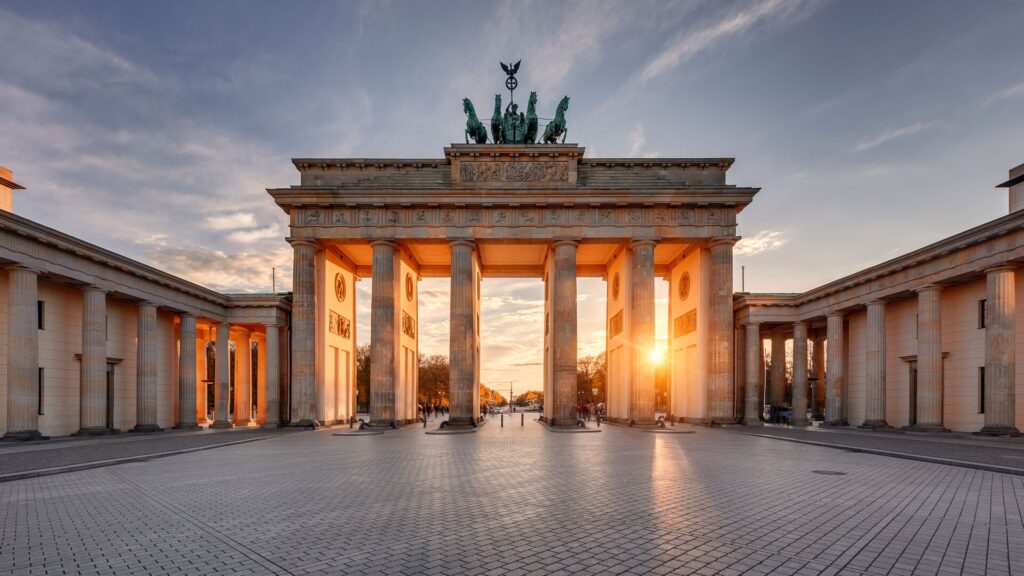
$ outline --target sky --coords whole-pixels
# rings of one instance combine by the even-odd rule
[[[569,140],[586,147],[588,157],[736,157],[728,182],[763,189],[740,216],[736,290],[743,265],[747,292],[801,292],[1005,214],[1006,190],[993,188],[1024,158],[1023,4],[1018,0],[951,1],[799,0],[682,1],[336,2],[183,1],[153,2],[0,0],[0,160],[27,189],[15,198],[16,213],[212,288],[236,292],[271,290],[271,268],[277,267],[277,289],[290,287],[291,254],[286,217],[264,190],[298,183],[291,157],[441,157],[443,146],[463,139],[462,97],[484,106],[505,80],[498,63],[522,59],[519,91],[538,91],[540,116],[550,116],[562,95],[570,95]],[[484,281],[482,325],[483,382],[520,391],[540,388],[543,293],[539,279]],[[447,353],[448,281],[430,278],[421,284],[421,354]],[[580,355],[603,350],[605,285],[599,278],[579,282]],[[368,327],[369,279],[358,282],[359,323]],[[666,331],[666,287],[658,282],[659,335]]]

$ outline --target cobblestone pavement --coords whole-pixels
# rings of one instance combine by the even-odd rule
[[[62,438],[44,441],[32,442],[0,443],[0,476],[16,473],[59,467],[78,465],[105,460],[153,455],[174,451],[185,450],[258,439],[288,433],[288,429],[276,430],[263,430],[255,428],[221,431],[170,431],[154,434],[122,434],[114,436],[83,438]]]
[[[995,438],[965,434],[943,433],[908,433],[871,431],[845,428],[821,428],[817,426],[801,428],[771,425],[758,428],[735,427],[731,429],[750,434],[759,434],[788,439],[819,442],[844,447],[902,453],[907,455],[959,461],[968,465],[975,464],[1015,469],[1019,473],[1024,473],[1024,437],[1012,438]]]
[[[606,426],[597,434],[554,434],[537,425],[501,427],[492,421],[477,434],[438,436],[413,427],[376,436],[340,437],[329,431],[294,433],[263,441],[153,460],[0,484],[0,573],[27,574],[684,574],[935,574],[1003,574],[1024,572],[1024,477],[851,452],[701,428],[693,434],[664,435]]]

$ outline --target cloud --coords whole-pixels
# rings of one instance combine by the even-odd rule
[[[1020,82],[1018,83],[1000,90],[986,98],[982,103],[982,109],[1003,100],[1016,98],[1024,95],[1024,82]]]
[[[805,0],[762,0],[738,10],[734,10],[723,18],[683,32],[677,36],[663,50],[647,63],[640,75],[641,82],[647,82],[671,71],[698,54],[711,48],[720,42],[748,32],[757,25],[774,20],[783,20],[797,14],[797,9],[806,5]]]
[[[916,123],[916,124],[885,132],[878,136],[870,140],[862,141],[855,147],[854,151],[859,152],[873,148],[893,140],[906,137],[926,131],[932,127],[932,123]]]
[[[215,216],[208,216],[205,220],[206,226],[213,230],[232,230],[238,228],[252,227],[256,225],[255,219],[252,213],[244,212],[238,212]]]
[[[753,256],[765,252],[779,248],[786,244],[788,240],[785,236],[785,232],[764,230],[760,232],[752,237],[746,237],[741,239],[736,245],[734,249],[734,254],[740,256]]]
[[[153,246],[145,252],[145,259],[158,264],[160,269],[211,289],[224,292],[270,292],[272,288],[272,268],[276,268],[276,284],[278,291],[291,290],[291,263],[293,256],[292,250],[286,246],[273,251],[231,253],[194,246],[177,247],[163,246]]]

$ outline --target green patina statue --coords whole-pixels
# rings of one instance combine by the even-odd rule
[[[537,140],[540,119],[536,114],[537,92],[530,92],[526,114],[519,112],[519,106],[514,101],[514,91],[518,84],[515,74],[519,71],[520,61],[512,65],[500,64],[507,75],[506,86],[510,91],[510,101],[502,114],[502,102],[500,94],[495,94],[494,109],[490,120],[491,142],[497,144],[535,144]],[[569,96],[562,99],[557,108],[555,118],[547,125],[542,138],[542,143],[557,143],[560,135],[564,144],[567,134],[565,115],[568,107]],[[466,143],[472,138],[475,143],[482,144],[487,143],[487,130],[476,115],[472,102],[467,98],[463,99],[463,108],[467,116],[465,135]]]
[[[465,133],[466,143],[468,143],[471,136],[476,144],[484,144],[487,140],[487,133],[484,126],[477,117],[474,106],[468,98],[464,98],[463,103],[464,112],[467,116]]]
[[[569,102],[569,97],[565,96],[560,102],[556,110],[555,118],[546,126],[542,141],[551,144],[558,143],[558,137],[562,135],[562,142],[564,145],[567,134],[567,126],[565,118],[565,113],[567,110]]]

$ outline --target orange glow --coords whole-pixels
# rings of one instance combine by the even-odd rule
[[[666,359],[667,351],[665,346],[657,346],[651,350],[649,354],[649,359],[652,364],[656,365],[660,365],[664,363]]]

